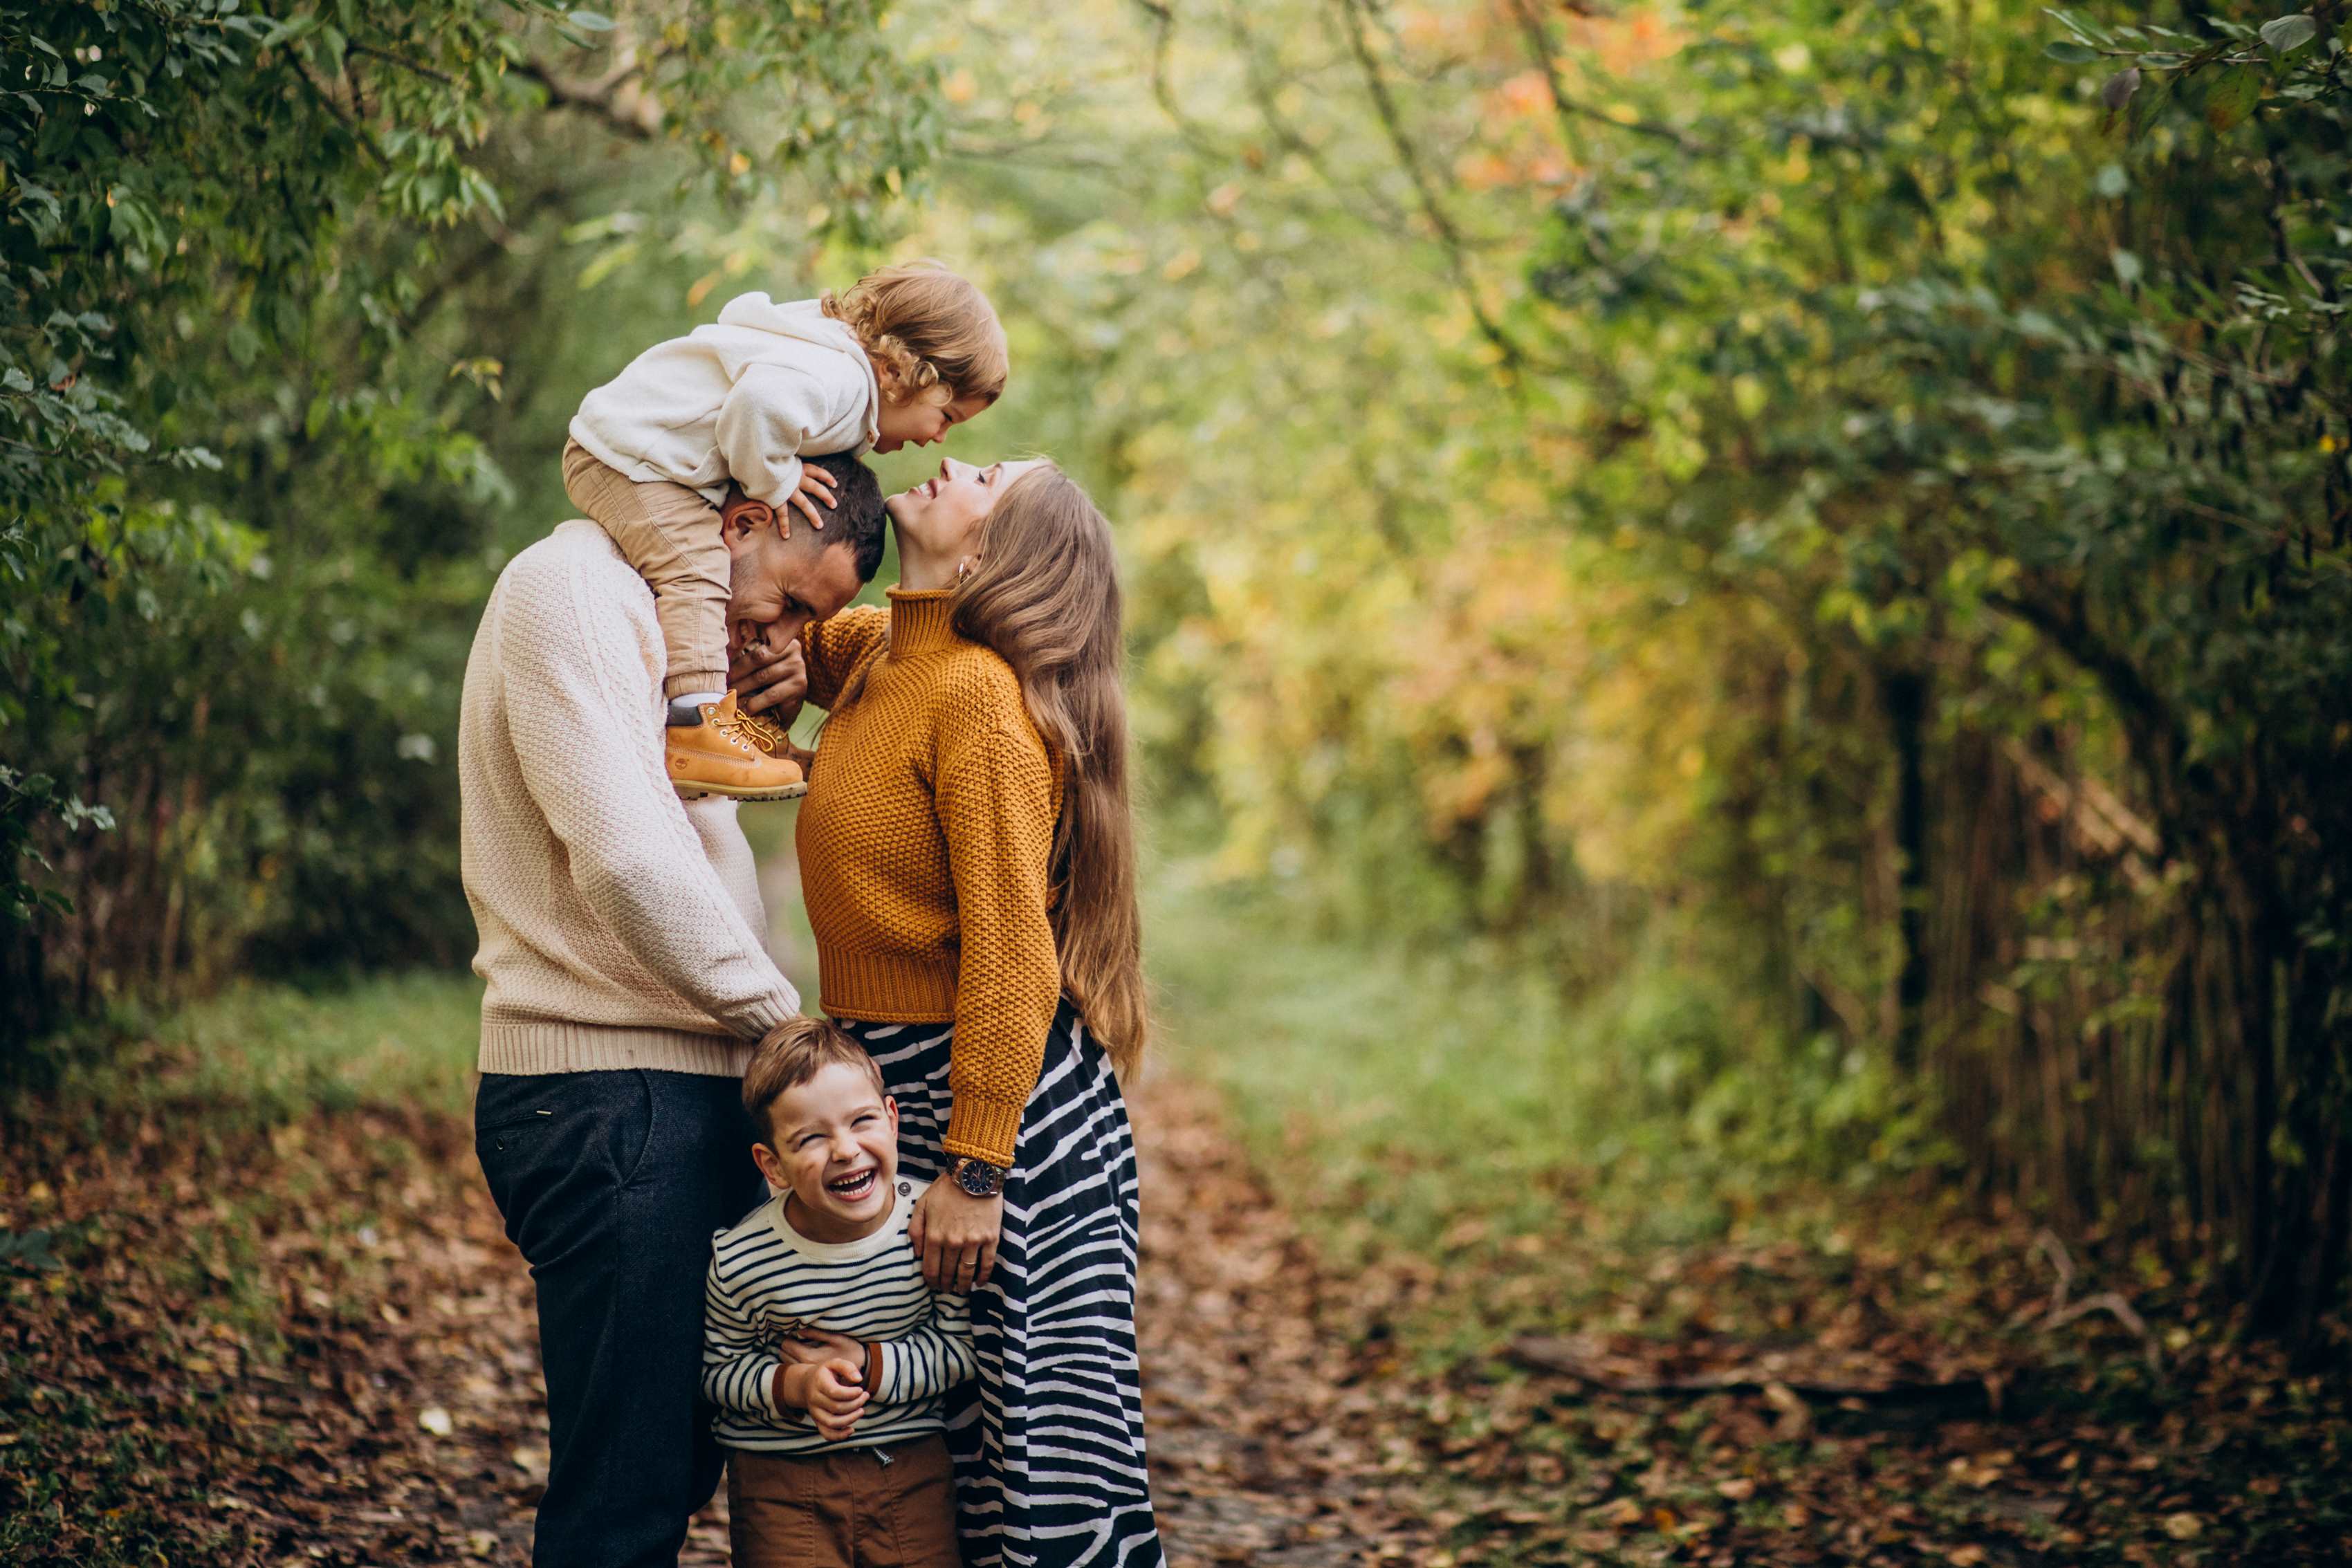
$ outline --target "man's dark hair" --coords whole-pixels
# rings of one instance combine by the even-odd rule
[[[845,543],[851,549],[859,582],[870,582],[878,570],[884,554],[887,519],[877,477],[871,469],[850,454],[833,454],[803,458],[821,469],[832,479],[836,501],[818,538],[827,548]]]

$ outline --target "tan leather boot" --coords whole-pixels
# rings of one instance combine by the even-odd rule
[[[760,721],[739,712],[737,695],[730,690],[720,702],[695,706],[696,723],[680,723],[686,705],[675,705],[667,732],[667,768],[678,794],[688,799],[712,793],[750,801],[792,799],[805,793],[806,784],[801,768],[788,758],[770,755],[756,727]]]

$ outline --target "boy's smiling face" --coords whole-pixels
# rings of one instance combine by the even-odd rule
[[[772,1144],[754,1145],[754,1157],[771,1184],[792,1193],[792,1223],[813,1241],[832,1242],[858,1239],[871,1233],[894,1209],[898,1118],[897,1107],[866,1071],[835,1061],[822,1068],[806,1082],[783,1092],[768,1106]]]

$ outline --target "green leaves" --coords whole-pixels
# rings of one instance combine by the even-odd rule
[[[261,941],[292,945],[306,962],[393,961],[453,951],[466,922],[451,865],[415,845],[446,838],[453,786],[446,769],[383,766],[417,736],[450,751],[453,694],[488,542],[517,525],[511,473],[541,473],[551,457],[497,402],[529,381],[535,399],[561,400],[582,366],[550,367],[569,343],[578,259],[552,242],[552,222],[642,200],[703,245],[750,213],[791,214],[790,246],[723,245],[768,269],[829,237],[872,238],[936,153],[940,125],[928,63],[880,32],[880,0],[785,5],[743,0],[607,12],[537,0],[293,0],[264,9],[224,0],[0,7],[0,748],[26,775],[139,791],[140,830],[69,863],[56,852],[93,823],[67,789],[0,791],[0,908],[22,910],[37,934],[0,948],[0,1036],[40,1009],[44,956],[77,954],[76,997],[202,965],[222,973]],[[107,937],[61,905],[43,852],[122,909],[129,887],[172,888],[188,911],[173,937],[156,920]],[[673,308],[692,277],[664,247],[660,287],[625,280]],[[572,44],[640,61],[619,87]],[[302,888],[341,883],[323,921]],[[800,218],[820,205],[841,215],[818,236]]]
[[[2093,62],[2099,57],[2098,51],[2084,44],[2072,39],[2053,39],[2044,45],[2043,52],[2049,58],[2069,64],[2082,64]]]
[[[2275,52],[2284,56],[2311,42],[2318,34],[2318,24],[2310,15],[2298,13],[2278,17],[2263,24],[2259,31],[2263,43]]]
[[[2224,134],[2246,119],[2263,97],[2263,77],[2252,68],[2242,67],[2230,68],[2207,89],[2202,116],[2210,129],[2217,134]]]

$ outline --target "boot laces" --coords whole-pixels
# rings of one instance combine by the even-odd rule
[[[766,723],[754,716],[738,712],[731,719],[714,710],[709,714],[709,721],[730,742],[740,749],[757,752],[765,750],[754,727]]]
[[[790,733],[765,716],[739,711],[736,722],[755,746],[771,756],[782,757],[787,755],[790,745]]]

